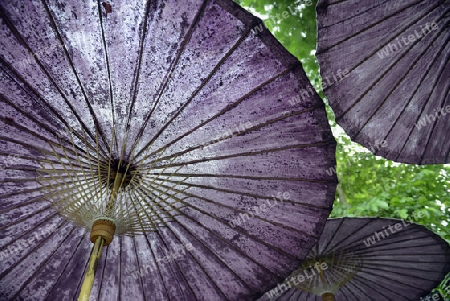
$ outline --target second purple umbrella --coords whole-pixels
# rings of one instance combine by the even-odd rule
[[[423,226],[397,219],[377,218],[337,218],[328,220],[319,242],[310,252],[299,268],[288,277],[285,281],[266,293],[260,300],[295,301],[354,301],[365,300],[388,301],[415,301],[424,296],[441,282],[450,270],[450,247],[447,242]]]
[[[230,0],[210,1],[97,1],[9,1],[0,4],[0,119],[1,133],[0,154],[6,168],[1,171],[0,235],[0,293],[2,299],[62,300],[67,299],[133,300],[247,300],[263,292],[287,276],[317,241],[331,208],[336,182],[335,176],[326,174],[334,165],[335,142],[330,132],[322,100],[314,92],[293,107],[289,100],[298,98],[300,91],[312,89],[298,61],[284,49],[268,31],[252,30],[261,22]],[[91,242],[95,244],[90,258]]]
[[[424,1],[408,0],[401,1],[371,0],[332,1],[320,0],[317,6],[318,34],[317,57],[320,65],[324,91],[335,114],[336,120],[353,140],[370,149],[373,153],[398,162],[421,164],[450,163],[450,92],[450,70],[449,66],[450,46],[449,40],[450,2],[445,0],[428,0]]]

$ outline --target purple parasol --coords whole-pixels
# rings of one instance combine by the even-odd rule
[[[450,108],[450,74],[449,61],[450,49],[449,38],[450,2],[445,0],[406,1],[366,0],[337,1],[321,0],[317,4],[318,36],[317,57],[320,65],[324,91],[335,114],[336,120],[353,140],[370,149],[373,153],[398,162],[421,164],[450,163],[450,124],[449,120]]]
[[[286,277],[317,241],[331,208],[337,179],[325,172],[335,165],[334,155],[335,145],[321,99],[315,94],[298,61],[284,49],[268,31],[253,30],[262,22],[229,0],[199,1],[23,1],[0,2],[0,160],[2,164],[0,194],[0,300],[11,300],[88,300],[250,300]],[[300,100],[299,93],[306,90],[311,92]]]
[[[402,220],[382,218],[338,218],[328,220],[318,244],[312,249],[300,267],[289,276],[285,281],[266,293],[260,300],[265,301],[270,300],[311,301],[328,300],[347,301],[366,300],[389,301],[418,300],[439,284],[450,270],[450,246],[441,238],[423,226]]]

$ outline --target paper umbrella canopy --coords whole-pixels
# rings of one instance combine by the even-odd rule
[[[450,270],[450,246],[441,238],[423,226],[402,220],[383,218],[336,218],[328,220],[318,244],[312,248],[307,257],[297,269],[281,283],[267,292],[260,300],[293,301],[348,301],[365,300],[388,301],[401,301],[405,300],[417,301],[424,296],[439,284]]]
[[[421,164],[450,163],[450,92],[449,41],[450,2],[446,0],[430,0],[424,1],[406,0],[402,1],[368,0],[337,1],[319,0],[316,8],[318,26],[317,57],[320,66],[324,91],[335,114],[336,120],[353,140],[370,149],[373,153],[398,162]]]
[[[335,165],[335,146],[322,101],[312,88],[298,60],[286,51],[267,30],[253,30],[262,22],[230,0],[192,1],[18,1],[0,3],[0,189],[0,300],[201,300],[250,300],[262,294],[291,273],[317,241],[331,209],[337,177],[326,172]]]

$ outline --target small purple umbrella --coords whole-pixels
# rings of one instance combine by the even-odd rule
[[[281,46],[268,31],[252,30],[262,22],[229,0],[199,1],[33,1],[17,0],[0,3],[0,157],[2,163],[0,193],[0,300],[81,300],[248,300],[262,293],[286,277],[317,241],[332,206],[337,177],[326,172],[334,166],[335,145],[321,99],[313,92],[291,106],[292,99],[298,99],[300,91],[313,90],[299,62]]]
[[[311,251],[298,269],[277,286],[268,291],[260,300],[297,301],[317,301],[321,300],[354,301],[365,300],[388,301],[418,300],[439,284],[450,270],[450,246],[441,238],[423,226],[397,219],[377,218],[337,218],[328,220],[318,244]]]
[[[397,1],[375,0],[352,1],[320,0],[317,6],[318,34],[317,55],[323,80],[323,89],[336,116],[336,120],[353,140],[370,149],[373,153],[398,162],[421,164],[450,163],[450,97],[450,70],[449,65],[450,45],[449,40],[450,2],[446,0],[417,1],[413,0]]]

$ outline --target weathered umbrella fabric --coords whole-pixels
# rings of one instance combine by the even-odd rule
[[[283,282],[268,292],[258,300],[299,301],[306,301],[335,300],[326,296],[322,299],[321,295],[327,292],[333,292],[336,301],[366,300],[387,301],[417,300],[426,295],[441,282],[450,270],[450,246],[441,238],[423,226],[402,220],[382,218],[337,218],[328,220],[318,244],[312,248],[302,265]]]
[[[299,62],[267,31],[254,30],[262,22],[229,0],[199,1],[24,1],[0,2],[0,180],[0,300],[76,300],[85,276],[92,246],[89,232],[98,220],[115,225],[115,236],[96,263],[97,271],[89,300],[248,300],[261,295],[292,272],[318,239],[331,209],[337,180],[328,170],[335,166],[335,143],[328,124],[323,103],[310,84]]]
[[[450,70],[449,63],[450,47],[449,38],[450,2],[446,0],[415,1],[363,0],[340,1],[334,0],[320,0],[316,8],[318,27],[317,57],[322,75],[324,92],[335,114],[337,123],[342,126],[352,140],[371,150],[373,153],[398,162],[421,164],[450,163],[450,97]]]

